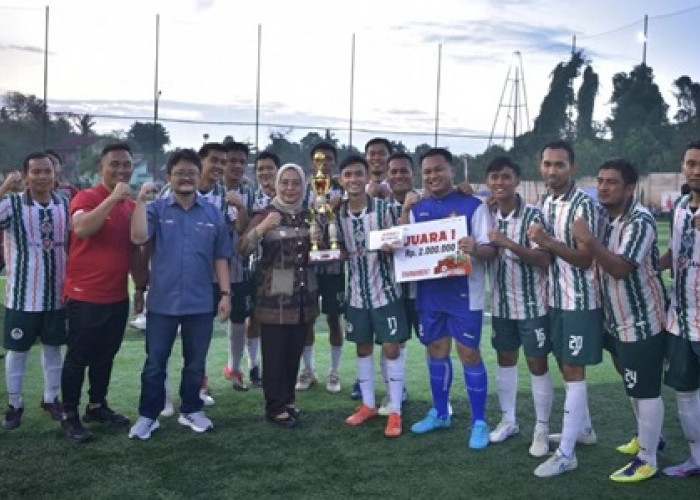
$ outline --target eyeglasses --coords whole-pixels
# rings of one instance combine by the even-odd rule
[[[200,175],[199,171],[194,170],[191,170],[187,171],[179,171],[170,173],[171,177],[182,178],[195,178]]]

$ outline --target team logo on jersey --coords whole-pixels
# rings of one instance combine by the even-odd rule
[[[11,338],[15,340],[19,340],[23,338],[24,334],[23,330],[19,328],[13,328],[10,333]]]
[[[637,371],[625,368],[624,378],[624,382],[627,388],[627,389],[631,389],[635,387],[637,382],[638,377],[637,375]]]

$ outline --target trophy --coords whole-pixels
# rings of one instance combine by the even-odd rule
[[[323,171],[323,165],[325,161],[325,154],[319,151],[314,154],[315,173],[311,179],[311,187],[315,195],[315,199],[309,206],[310,213],[309,215],[311,248],[309,252],[309,261],[313,263],[320,263],[340,260],[340,250],[338,244],[338,230],[335,216],[327,201],[327,195],[331,187],[331,179]],[[327,242],[320,224],[326,225],[328,229],[328,238]]]

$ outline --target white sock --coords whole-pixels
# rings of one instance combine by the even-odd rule
[[[531,381],[533,400],[537,424],[544,424],[548,426],[551,414],[554,393],[551,372],[547,372],[541,376],[531,374]]]
[[[228,324],[229,349],[228,364],[229,369],[237,372],[241,372],[241,362],[244,352],[246,344],[246,338],[245,323],[233,323],[229,321]]]
[[[305,370],[311,372],[315,372],[314,363],[314,345],[310,346],[305,346],[303,352],[302,357],[304,365]]]
[[[333,373],[339,374],[340,370],[340,364],[342,356],[343,346],[331,346],[331,367],[330,371]]]
[[[253,369],[254,367],[258,366],[258,355],[260,344],[260,340],[259,336],[254,338],[248,338],[247,343],[247,347],[249,363],[249,369]]]
[[[375,400],[374,383],[374,367],[373,354],[365,357],[358,357],[357,360],[359,384],[361,388],[363,404],[370,408],[375,408],[376,404]]]
[[[565,382],[566,392],[561,440],[559,446],[560,451],[567,457],[573,457],[576,441],[581,429],[581,423],[585,409],[587,396],[587,382],[584,380],[573,382]]]
[[[21,352],[8,350],[6,354],[6,383],[9,400],[9,404],[15,408],[19,408],[23,407],[22,391],[27,358],[28,358],[28,352]]]
[[[591,419],[589,409],[587,395],[584,402],[584,407],[582,412],[580,430],[580,435],[588,435],[593,431]]]
[[[699,390],[689,392],[676,392],[679,418],[685,437],[689,443],[691,454],[693,461],[696,465],[700,465],[700,403]]]
[[[53,403],[59,392],[61,384],[62,363],[61,346],[51,346],[43,345],[42,354],[42,363],[44,378],[44,394],[43,398],[45,403]]]
[[[630,400],[635,419],[637,422],[639,419],[639,410],[638,399],[631,397],[630,396]]]
[[[392,413],[401,414],[401,407],[404,383],[404,377],[405,369],[402,358],[400,356],[393,360],[387,358],[386,363],[388,378],[388,386]]]
[[[516,405],[518,382],[518,375],[517,366],[506,367],[497,366],[496,382],[498,398],[503,420],[513,423],[517,422],[515,413]]]
[[[387,370],[387,360],[385,356],[383,350],[380,355],[380,367],[382,375],[383,380],[388,391],[389,386],[389,382]]]
[[[638,432],[640,447],[638,457],[645,461],[653,467],[657,467],[657,449],[662,429],[664,414],[664,406],[661,397],[646,399],[636,399],[638,411]]]

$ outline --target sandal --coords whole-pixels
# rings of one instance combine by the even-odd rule
[[[266,415],[265,419],[272,423],[285,427],[291,428],[297,425],[297,420],[286,410],[276,415]]]

